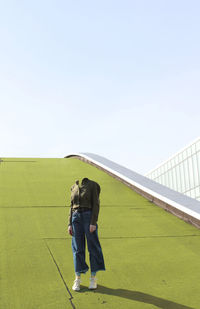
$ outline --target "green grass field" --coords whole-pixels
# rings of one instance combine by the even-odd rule
[[[148,309],[158,308],[169,309],[179,309],[200,308],[200,282],[199,278],[200,268],[200,230],[168,213],[148,201],[112,177],[92,166],[74,158],[66,159],[4,158],[0,165],[0,309],[53,309],[78,308],[82,309],[99,308],[123,308]],[[101,204],[99,219],[99,236],[105,258],[106,272],[98,272],[98,289],[90,292],[87,288],[89,281],[89,272],[82,276],[82,287],[81,292],[74,292],[71,288],[74,277],[74,271],[71,246],[71,238],[67,233],[67,222],[70,200],[70,188],[76,179],[81,179],[85,177],[95,180],[100,184],[102,189],[100,198]]]

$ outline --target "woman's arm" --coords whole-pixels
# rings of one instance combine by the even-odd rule
[[[94,183],[93,182],[92,191],[92,195],[91,193],[92,199],[92,213],[91,220],[90,224],[96,226],[96,225],[98,218],[100,205],[99,196],[97,189],[97,185]]]

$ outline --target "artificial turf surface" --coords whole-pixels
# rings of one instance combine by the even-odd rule
[[[50,309],[79,308],[84,309],[97,308],[122,308],[151,309],[155,308],[172,309],[200,309],[200,282],[199,278],[200,268],[200,231],[194,227],[159,208],[142,197],[112,177],[92,166],[74,158],[67,159],[9,158],[2,158],[0,165],[0,309]],[[71,245],[71,238],[67,233],[67,222],[70,200],[70,187],[77,180],[86,177],[95,180],[101,185],[101,203],[99,219],[99,236],[105,258],[106,272],[98,272],[98,289],[90,292],[87,288],[89,281],[89,272],[82,276],[82,288],[80,292],[74,292],[71,288],[74,278],[74,272]]]

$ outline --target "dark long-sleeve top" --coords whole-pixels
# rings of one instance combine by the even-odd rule
[[[79,187],[78,180],[71,188],[71,202],[68,220],[68,225],[72,225],[72,212],[76,209],[85,207],[91,209],[92,211],[91,221],[90,224],[92,225],[96,225],[98,218],[99,213],[100,203],[99,197],[100,189],[99,185],[95,182],[86,178],[85,177],[82,181],[81,185]]]

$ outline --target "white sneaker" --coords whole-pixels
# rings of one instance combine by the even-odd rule
[[[80,286],[81,280],[78,278],[77,277],[74,281],[74,283],[72,287],[73,290],[75,291],[79,291],[80,290]]]
[[[90,282],[89,289],[96,289],[97,287],[97,278],[90,278]]]

